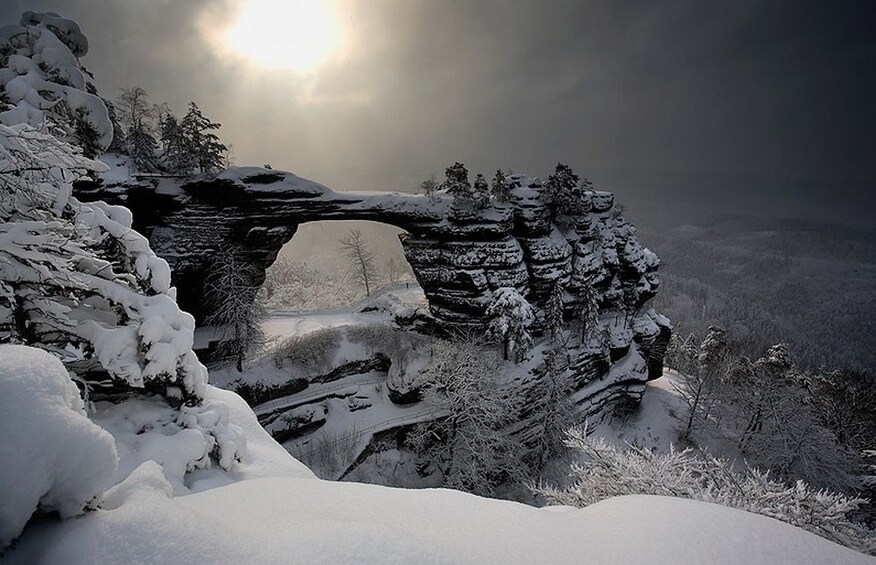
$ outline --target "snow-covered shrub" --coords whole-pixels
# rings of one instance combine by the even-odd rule
[[[61,363],[47,352],[21,345],[0,345],[0,548],[4,547],[20,534],[24,526],[36,510],[56,511],[63,517],[79,514],[99,497],[109,485],[119,460],[112,436],[87,418],[79,392]]]
[[[84,204],[71,197],[71,184],[89,170],[103,170],[104,164],[84,158],[78,149],[30,126],[23,124],[12,126],[0,125],[0,341],[22,342],[55,352],[75,373],[107,373],[115,386],[139,388],[150,386],[173,398],[195,401],[202,398],[208,374],[192,351],[194,319],[177,308],[167,263],[153,253],[146,238],[131,229],[131,213],[127,209],[102,203]]]
[[[344,334],[344,327],[333,327],[331,328],[324,328],[302,335],[290,337],[281,343],[276,349],[274,353],[275,360],[278,366],[282,366],[284,360],[288,359],[308,371],[316,374],[330,370],[332,362],[341,344]]]
[[[195,427],[207,437],[207,453],[213,453],[225,469],[240,452],[231,426],[208,414],[212,408],[198,406],[206,391],[207,371],[193,352],[194,319],[176,305],[168,264],[153,253],[146,239],[131,228],[131,211],[102,203],[84,204],[71,197],[71,183],[90,170],[102,170],[103,164],[84,158],[78,149],[28,125],[0,126],[0,342],[22,343],[52,352],[85,383],[86,393],[156,391],[175,404],[188,406],[177,414],[181,425]]]
[[[635,446],[620,449],[597,437],[588,436],[586,428],[574,428],[568,432],[567,445],[578,452],[579,460],[570,467],[571,485],[561,488],[540,486],[533,489],[554,504],[582,507],[616,496],[629,495],[655,495],[687,498],[728,506],[771,517],[794,525],[841,544],[863,552],[876,553],[876,533],[849,519],[848,514],[858,508],[864,501],[824,490],[815,490],[801,480],[790,486],[772,479],[769,475],[752,468],[736,471],[729,460],[708,456],[695,456],[690,449],[661,455]]]
[[[7,125],[26,124],[41,128],[50,121],[59,128],[67,138],[76,140],[91,157],[111,144],[113,130],[106,107],[98,96],[89,92],[85,73],[79,63],[79,58],[88,52],[88,43],[77,24],[54,13],[37,13],[23,12],[19,25],[0,26],[0,97],[7,104],[0,104],[0,123]]]
[[[351,431],[343,433],[324,432],[317,435],[305,445],[296,447],[292,452],[293,457],[302,462],[320,478],[331,480],[335,480],[353,464],[358,453],[358,443],[359,435],[355,428]]]

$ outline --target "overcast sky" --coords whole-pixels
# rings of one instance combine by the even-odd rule
[[[209,36],[235,17],[239,0],[108,0],[2,1],[0,21],[13,23],[21,10],[52,10],[77,21],[90,40],[91,50],[84,59],[104,97],[114,97],[121,86],[142,85],[154,102],[166,101],[180,113],[190,99],[196,100],[207,115],[223,124],[222,139],[234,145],[238,164],[272,164],[342,189],[401,189],[457,160],[485,173],[500,167],[544,175],[559,159],[598,181],[611,183],[676,175],[702,179],[751,175],[799,186],[854,185],[859,193],[873,188],[876,177],[876,3],[869,1],[585,1],[341,0],[334,5],[344,47],[306,78],[289,71],[267,71],[218,49]]]

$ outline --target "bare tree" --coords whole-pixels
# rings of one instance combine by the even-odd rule
[[[347,232],[345,236],[339,240],[339,244],[350,260],[349,275],[355,281],[365,290],[366,296],[370,296],[377,282],[378,274],[374,255],[368,248],[366,240],[360,231],[354,229]]]
[[[434,199],[436,191],[439,189],[439,184],[434,175],[434,174],[429,177],[420,183],[420,188],[427,197]]]
[[[532,449],[529,458],[534,470],[541,471],[550,459],[565,452],[566,431],[576,424],[575,406],[570,397],[575,384],[568,369],[570,359],[567,350],[571,335],[565,334],[562,339],[552,338],[550,347],[544,352],[544,365],[541,369],[540,378],[527,395],[531,400],[527,402],[526,411],[531,413],[533,436],[527,443]]]
[[[242,371],[246,354],[264,344],[264,336],[261,326],[266,316],[267,312],[258,296],[259,286],[255,284],[256,274],[254,266],[240,259],[240,250],[232,249],[221,254],[217,257],[212,273],[208,276],[205,287],[206,300],[213,313],[206,320],[207,325],[216,327],[219,339],[218,355],[235,359],[237,370]]]
[[[402,267],[399,262],[395,257],[390,257],[386,264],[387,274],[388,280],[390,284],[394,284],[399,281],[403,272]]]
[[[496,353],[485,348],[485,344],[472,335],[456,341],[437,341],[434,348],[432,362],[421,374],[424,383],[425,401],[435,407],[437,419],[420,425],[409,435],[409,442],[415,451],[440,468],[446,486],[488,496],[502,478],[519,475],[520,467],[516,446],[503,428],[515,420],[521,403],[513,388],[500,384],[499,376],[503,363]]]

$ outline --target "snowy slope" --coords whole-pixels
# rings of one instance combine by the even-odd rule
[[[873,559],[776,520],[710,504],[673,498],[634,496],[611,499],[583,509],[534,507],[441,489],[410,490],[318,480],[266,434],[244,402],[234,394],[208,386],[207,399],[227,402],[230,420],[243,430],[249,450],[229,473],[218,468],[194,471],[185,478],[186,489],[174,489],[167,471],[151,460],[136,461],[137,467],[105,495],[101,510],[60,522],[50,519],[32,521],[15,548],[5,551],[3,563],[176,563],[182,560],[209,563],[691,563],[850,563],[876,563]],[[117,433],[118,427],[106,424],[113,419],[97,417],[96,421],[114,434],[120,454],[120,469],[131,469],[136,439]]]
[[[670,498],[637,496],[616,498],[582,509],[536,509],[512,502],[484,499],[455,491],[439,490],[412,491],[367,485],[286,478],[248,481],[186,497],[171,498],[158,486],[143,480],[143,488],[133,490],[121,507],[65,522],[38,524],[8,556],[10,563],[176,563],[182,559],[208,563],[609,563],[668,563],[873,564],[875,560],[773,519],[705,503]]]

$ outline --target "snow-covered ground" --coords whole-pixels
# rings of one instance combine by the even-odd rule
[[[583,509],[557,508],[538,509],[512,502],[493,500],[444,489],[409,490],[316,480],[263,432],[241,401],[231,394],[210,388],[208,395],[230,403],[233,420],[244,428],[251,450],[232,472],[213,470],[189,480],[197,493],[176,496],[157,462],[146,461],[106,495],[102,509],[61,522],[49,518],[32,522],[14,549],[7,550],[2,559],[9,563],[63,563],[68,564],[175,563],[181,560],[209,563],[634,563],[767,563],[776,564],[871,563],[875,560],[776,520],[711,504],[672,498],[637,496],[614,498]]]

